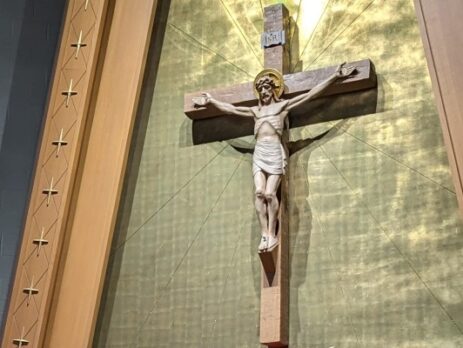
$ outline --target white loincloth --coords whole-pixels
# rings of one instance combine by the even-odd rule
[[[260,141],[258,140],[255,146],[253,158],[253,177],[257,172],[262,171],[268,174],[283,175],[285,174],[287,163],[287,155],[285,150],[283,146],[280,142],[270,141]]]

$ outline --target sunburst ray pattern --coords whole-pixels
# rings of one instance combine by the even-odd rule
[[[298,58],[304,70],[367,58],[375,63],[378,75],[378,113],[338,122],[329,122],[291,130],[292,140],[327,134],[293,156],[290,161],[290,257],[291,261],[290,347],[463,347],[462,291],[460,273],[463,226],[460,220],[412,1],[408,0],[297,0],[283,2],[289,9],[292,23],[299,27],[290,43],[299,46]],[[183,113],[183,94],[188,92],[249,81],[264,67],[260,43],[264,7],[278,2],[267,0],[172,0],[151,107],[139,160],[131,164],[133,176],[128,178],[119,218],[95,343],[97,347],[258,347],[260,264],[255,250],[260,236],[254,211],[251,157],[237,152],[225,142],[195,146],[191,144],[191,123]]]

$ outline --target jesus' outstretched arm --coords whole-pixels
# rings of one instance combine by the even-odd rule
[[[194,100],[193,101],[196,106],[205,106],[209,104],[213,105],[223,112],[229,114],[247,117],[253,117],[254,113],[252,112],[251,108],[247,107],[234,106],[232,104],[216,100],[208,93],[203,93],[201,98]]]
[[[347,67],[343,67],[345,63],[339,65],[334,73],[329,77],[325,80],[320,83],[308,92],[295,97],[289,100],[286,110],[290,111],[292,109],[304,103],[314,99],[319,96],[332,84],[337,80],[341,78],[346,78],[353,74],[356,68],[351,66]]]

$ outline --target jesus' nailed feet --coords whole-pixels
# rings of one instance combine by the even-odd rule
[[[261,241],[258,248],[258,252],[260,253],[273,251],[278,245],[279,243],[279,239],[278,237],[268,236],[261,236]]]

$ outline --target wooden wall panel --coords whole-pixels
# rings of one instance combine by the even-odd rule
[[[415,6],[420,26],[421,34],[425,49],[428,66],[433,84],[433,88],[439,113],[450,164],[452,169],[454,183],[461,212],[463,213],[463,91],[463,66],[460,61],[463,54],[463,20],[463,3],[459,0],[415,0]]]
[[[112,19],[107,41],[106,51],[102,61],[101,77],[91,126],[88,130],[88,138],[86,152],[81,158],[82,165],[79,187],[76,189],[72,221],[69,225],[66,247],[61,263],[60,274],[55,295],[54,306],[48,328],[45,347],[59,347],[68,346],[72,342],[72,347],[87,347],[91,346],[110,247],[117,213],[136,111],[141,87],[157,1],[153,0],[140,0],[134,1],[116,0],[111,10]]]
[[[37,347],[41,346],[50,307],[57,267],[71,200],[71,194],[75,180],[91,92],[94,81],[96,63],[100,48],[100,42],[108,0],[70,0],[67,5],[67,10],[61,37],[61,42],[44,126],[31,197],[25,224],[23,238],[14,281],[5,328],[2,347],[15,347],[20,346]]]

